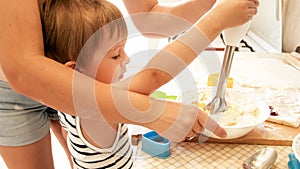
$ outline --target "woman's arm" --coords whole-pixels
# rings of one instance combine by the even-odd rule
[[[183,18],[191,23],[195,23],[204,14],[215,4],[216,0],[198,0],[178,1],[177,3],[167,4],[163,4],[158,2],[158,0],[147,0],[143,1],[137,0],[123,0],[124,3],[128,12],[131,14],[143,13],[148,12],[156,12],[169,14],[177,16]]]
[[[44,57],[42,33],[39,13],[37,1],[25,1],[19,0],[7,1],[1,0],[0,13],[0,21],[1,25],[0,30],[0,59],[1,67],[11,87],[17,92],[30,97],[38,101],[46,104],[52,107],[74,114],[74,112],[71,95],[71,90],[67,86],[71,86],[72,75],[73,71],[64,66]]]
[[[163,4],[158,2],[158,0],[123,0],[124,3],[128,12],[132,16],[136,16],[136,17],[132,17],[135,25],[145,36],[156,37],[173,36],[179,34],[187,29],[193,24],[209,10],[210,10],[216,1],[217,0],[196,0],[180,1],[176,3],[168,4]],[[137,15],[148,13],[148,12],[164,14],[165,15],[143,15],[143,17],[137,17]],[[167,35],[151,34],[150,33],[146,34],[146,32],[167,32]],[[185,22],[185,24],[181,24],[171,21],[175,18],[180,19],[180,22]]]
[[[0,61],[1,67],[9,83],[14,90],[19,93],[29,97],[60,111],[73,115],[78,115],[84,118],[99,118],[102,116],[108,121],[115,122],[136,124],[144,126],[157,131],[167,136],[173,135],[178,137],[173,139],[177,141],[184,138],[193,128],[198,131],[206,124],[197,120],[197,116],[200,116],[201,111],[192,107],[182,108],[180,104],[148,99],[149,97],[122,89],[116,88],[108,84],[98,82],[65,66],[43,56],[43,43],[40,19],[37,1],[32,0],[30,1],[17,0],[9,1],[1,0],[0,3]],[[139,118],[131,118],[132,111],[136,114],[140,114]],[[219,129],[214,132],[220,135],[224,134],[224,130]],[[215,122],[210,124],[218,126]],[[92,89],[92,93],[86,93]],[[187,116],[190,118],[178,118]],[[205,115],[202,119],[206,121]],[[145,120],[145,115],[149,118]],[[181,133],[175,132],[179,130]]]
[[[252,0],[224,0],[224,2],[219,4],[206,15],[196,23],[184,34],[176,40],[168,45],[157,53],[141,72],[121,83],[125,83],[125,86],[129,88],[129,90],[148,95],[154,90],[158,88],[172,79],[191,63],[224,29],[240,25],[250,20],[257,12],[258,1]]]

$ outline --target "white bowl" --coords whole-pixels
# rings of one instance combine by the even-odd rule
[[[300,161],[300,133],[296,135],[293,140],[292,145],[292,150],[294,154],[298,161]]]
[[[259,110],[259,114],[255,123],[251,123],[242,125],[226,126],[220,124],[222,128],[224,128],[227,134],[227,137],[222,139],[233,139],[238,138],[244,136],[254,129],[256,127],[261,124],[267,120],[270,114],[270,111],[268,105],[263,102],[259,102],[257,103],[257,107]],[[209,131],[208,130],[204,130],[202,134],[203,134],[209,137],[221,139],[220,137],[219,137],[215,135]],[[210,116],[217,121],[218,121],[216,117]]]
[[[219,123],[221,127],[224,128],[227,133],[227,137],[225,138],[221,138],[215,135],[211,132],[205,129],[202,133],[203,134],[209,137],[220,139],[233,139],[238,138],[244,136],[254,129],[256,127],[261,124],[267,120],[270,114],[270,110],[268,105],[265,103],[261,101],[256,101],[256,99],[255,94],[251,91],[244,90],[240,89],[239,90],[233,89],[227,89],[226,92],[226,98],[231,99],[230,102],[235,105],[242,106],[254,107],[255,106],[258,110],[258,114],[257,114],[255,122],[253,121],[247,123],[247,119],[244,118],[243,122],[238,125],[226,126],[228,125],[223,125]],[[200,92],[213,93],[215,92],[210,88],[206,88],[205,89],[201,89],[198,93],[194,91],[194,92],[190,91],[186,92],[184,92],[182,97],[183,99],[182,101],[186,103],[193,103],[200,98],[198,96],[203,97]],[[221,115],[219,114],[220,115],[215,115],[211,116],[215,121],[220,122],[220,119],[219,121]],[[209,97],[207,102],[211,101],[211,97]]]

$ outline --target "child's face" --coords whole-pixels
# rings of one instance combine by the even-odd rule
[[[129,62],[130,60],[126,53],[125,53],[124,49],[126,41],[121,41],[114,46],[106,53],[99,66],[97,72],[96,76],[96,80],[98,80],[105,83],[112,83],[116,82],[120,80],[124,77],[124,73],[128,70],[126,70],[126,66]]]

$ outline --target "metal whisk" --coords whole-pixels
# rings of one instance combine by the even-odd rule
[[[227,85],[228,78],[230,71],[232,63],[235,47],[236,46],[231,46],[227,45],[225,51],[225,53],[222,66],[221,71],[219,78],[217,87],[216,96],[208,103],[204,109],[206,109],[210,110],[210,113],[211,115],[226,111],[228,109],[225,98],[225,94]]]

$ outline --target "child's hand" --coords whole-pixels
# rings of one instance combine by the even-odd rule
[[[256,15],[257,11],[257,7],[259,6],[259,1],[257,0],[221,0],[217,5],[212,11],[211,13],[213,19],[214,18],[217,24],[218,22],[223,29],[224,29],[241,25],[246,22],[252,19],[253,16]]]

